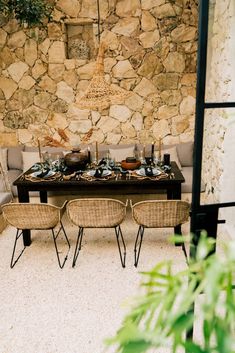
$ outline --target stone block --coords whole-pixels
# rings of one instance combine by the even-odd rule
[[[26,40],[24,48],[24,53],[25,61],[29,66],[33,66],[35,62],[37,59],[38,54],[37,51],[37,45],[36,41],[32,39],[27,39],[29,40]]]
[[[19,61],[10,65],[7,70],[8,70],[9,74],[14,81],[18,83],[21,79],[23,77],[24,73],[26,73],[29,67],[27,64],[21,61]]]
[[[130,60],[121,60],[123,61],[118,61],[118,63],[113,67],[112,72],[114,77],[117,78],[130,78],[137,77],[137,75],[135,71],[132,67],[129,61]]]
[[[154,30],[156,31],[145,32],[141,34],[140,34],[139,38],[144,48],[152,48],[160,38],[160,34],[158,29]]]
[[[50,47],[48,51],[49,59],[49,63],[55,63],[59,64],[60,63],[64,63],[65,58],[66,60],[65,49],[65,43],[60,41],[54,41]]]
[[[73,89],[69,86],[68,86],[66,82],[62,81],[57,84],[57,90],[55,94],[57,95],[57,97],[63,100],[68,103],[72,103],[74,100],[74,94]]]
[[[6,99],[10,99],[14,93],[16,91],[18,86],[17,85],[12,79],[4,77],[0,77],[0,85],[1,89],[3,92]]]
[[[132,17],[128,17],[126,18],[120,19],[117,23],[113,28],[112,31],[120,35],[126,36],[128,37],[133,36],[138,33],[139,29],[139,20],[136,18]]]
[[[116,8],[116,12],[117,16],[122,17],[130,17],[128,16],[135,17],[139,17],[141,14],[141,9],[140,0],[121,0],[117,2]]]
[[[9,40],[8,38],[8,43],[7,43],[9,48],[13,49],[20,48],[24,46],[26,40],[26,36],[23,30],[16,32],[10,35]]]
[[[71,17],[77,17],[80,10],[80,2],[77,0],[58,0],[56,4],[56,8],[57,8],[63,12],[67,15]]]

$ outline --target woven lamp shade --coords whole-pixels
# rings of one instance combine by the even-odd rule
[[[127,97],[127,92],[124,92],[117,88],[112,86],[105,80],[104,73],[104,56],[105,46],[103,42],[100,45],[98,54],[96,62],[96,68],[94,74],[86,91],[84,95],[80,99],[77,104],[80,108],[87,109],[104,109],[109,107],[111,103],[118,103],[120,104],[123,99]]]

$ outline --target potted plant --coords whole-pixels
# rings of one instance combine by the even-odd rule
[[[42,24],[45,19],[50,17],[52,9],[52,5],[46,0],[0,0],[0,14],[4,16],[6,19],[15,18],[21,23],[29,26],[29,27]]]
[[[172,263],[167,261],[157,264],[151,271],[142,273],[144,279],[142,285],[145,289],[145,294],[135,299],[131,311],[125,318],[121,327],[114,338],[107,340],[108,344],[117,346],[117,352],[126,353],[158,352],[158,347],[171,347],[171,352],[182,352],[184,348],[188,353],[235,353],[235,293],[233,289],[233,283],[235,279],[235,242],[230,242],[224,246],[224,257],[217,254],[211,254],[214,244],[214,240],[203,235],[198,245],[195,261],[189,261],[188,268],[178,273],[173,272]],[[194,326],[200,324],[201,335],[200,340],[186,338],[186,332],[190,332]],[[195,314],[192,310],[196,302],[198,309]]]

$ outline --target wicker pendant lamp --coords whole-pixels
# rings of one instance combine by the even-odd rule
[[[99,48],[98,55],[96,61],[96,67],[93,76],[87,89],[84,94],[80,99],[77,104],[80,108],[85,109],[97,110],[101,110],[109,107],[111,103],[122,103],[123,99],[127,97],[127,93],[116,87],[111,86],[105,79],[104,70],[104,61],[105,43],[103,42],[100,43],[100,21],[99,4],[99,0],[97,0],[98,18],[98,30]]]

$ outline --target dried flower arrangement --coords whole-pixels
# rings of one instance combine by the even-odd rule
[[[61,140],[56,139],[49,135],[46,135],[43,139],[42,144],[43,146],[58,147],[63,147],[67,149],[73,149],[73,147],[70,143],[69,137],[68,136],[64,130],[60,128],[56,129],[56,130],[61,139]],[[93,133],[94,128],[91,128],[83,137],[81,141],[81,143],[88,143]]]

